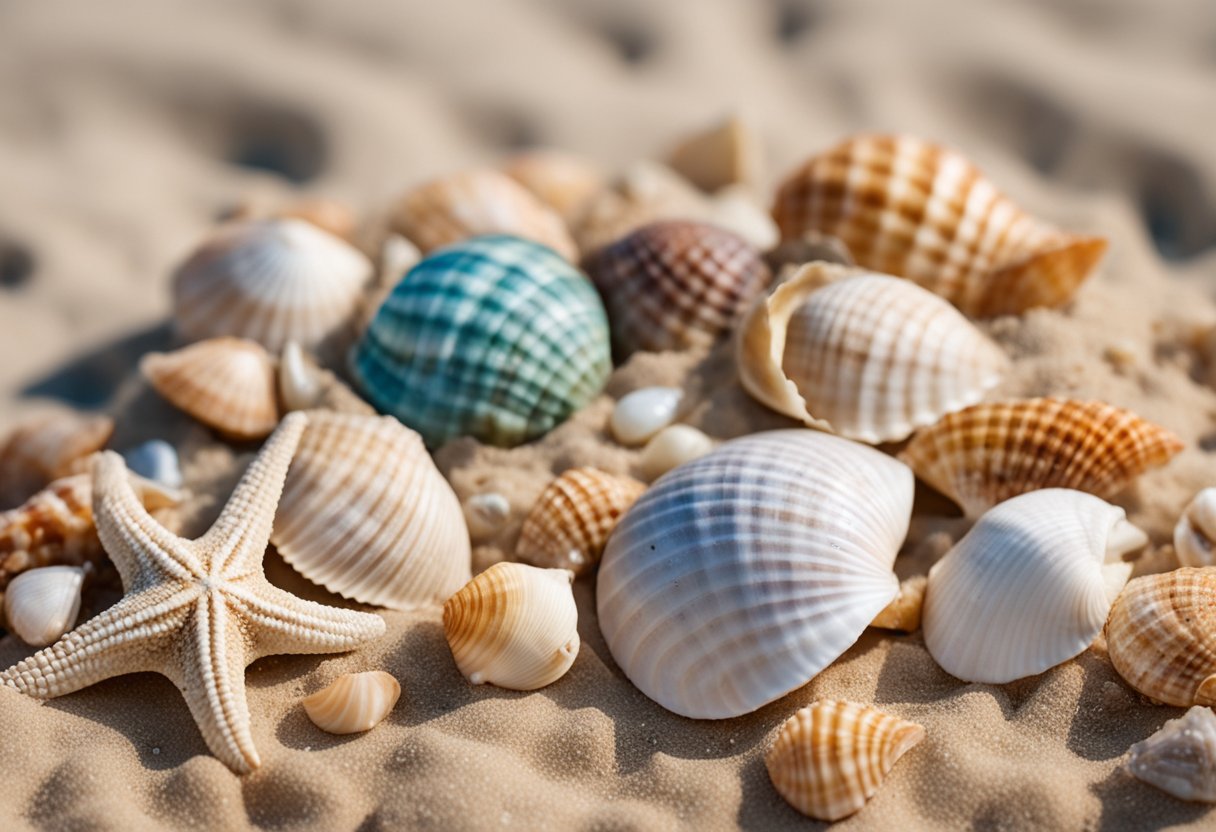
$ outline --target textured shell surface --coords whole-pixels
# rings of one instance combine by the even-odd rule
[[[1109,657],[1117,672],[1130,686],[1153,700],[1180,707],[1196,705],[1216,706],[1216,567],[1193,568],[1186,567],[1166,573],[1144,576],[1130,582],[1112,607],[1105,629]]]
[[[316,726],[329,733],[341,735],[368,731],[382,721],[392,710],[400,696],[401,686],[395,677],[385,671],[367,671],[343,674],[325,688],[305,698],[302,704],[309,718]]]
[[[676,424],[664,428],[652,437],[643,449],[638,462],[642,475],[649,481],[653,481],[674,468],[706,455],[716,447],[716,441],[700,430],[690,425]]]
[[[538,149],[520,153],[507,160],[502,167],[503,172],[523,186],[567,221],[575,219],[583,208],[605,185],[605,174],[596,164],[573,153],[552,149]]]
[[[410,271],[385,301],[351,355],[354,380],[373,405],[419,431],[431,448],[464,434],[499,446],[511,446],[545,434],[598,395],[612,368],[605,310],[591,283],[580,272],[546,247],[513,236],[480,237],[434,252]]]
[[[621,398],[614,407],[610,423],[612,434],[619,443],[628,446],[640,445],[674,421],[684,392],[678,388],[666,387],[649,387],[630,392]]]
[[[1051,398],[1037,398],[1014,401],[983,403],[944,416],[939,422],[917,433],[900,456],[921,479],[959,504],[970,518],[978,516],[989,508],[1016,495],[1043,488],[1065,488],[1086,491],[1106,500],[1123,490],[1146,469],[1166,463],[1185,446],[1174,434],[1128,411],[1101,402]]]
[[[910,633],[920,629],[927,584],[927,575],[918,575],[901,582],[898,596],[874,618],[870,626],[878,628]]]
[[[519,563],[500,562],[478,575],[445,603],[443,613],[443,628],[454,659],[462,674],[473,684],[488,683],[513,690],[534,690],[552,683],[565,674],[576,659],[580,644],[577,628],[577,609],[571,587],[573,573],[563,569],[543,569]]]
[[[742,310],[769,282],[771,275],[759,251],[733,232],[705,223],[680,220],[668,220],[645,225],[603,249],[590,261],[590,274],[603,297],[611,323],[614,344],[622,357],[639,350],[655,351],[674,350],[709,344],[718,336],[729,331]]]
[[[410,190],[398,202],[390,219],[390,229],[407,237],[425,253],[475,236],[500,234],[517,236],[547,246],[569,261],[577,260],[578,252],[567,228],[561,218],[523,186],[505,174],[494,170],[478,169],[454,174],[424,183]]]
[[[767,297],[754,304],[741,327],[736,351],[741,382],[751,395],[774,410],[815,427],[832,430],[843,436],[871,443],[898,441],[947,413],[977,403],[1006,373],[1010,359],[991,341],[947,302],[907,281],[885,275],[860,274],[834,279],[848,270],[830,263],[813,263],[805,266]]]
[[[4,596],[5,613],[11,630],[26,644],[38,647],[46,646],[56,641],[74,625],[81,605],[81,595],[85,573],[83,568],[71,566],[47,566],[26,571],[16,576],[7,587]]]
[[[1175,527],[1174,536],[1174,546],[1179,561],[1183,566],[1200,567],[1216,565],[1216,487],[1203,489],[1187,506]]]
[[[898,760],[924,738],[924,727],[869,706],[850,702],[821,700],[799,710],[783,724],[774,743],[765,754],[765,763],[771,782],[784,799],[800,812],[818,820],[835,821],[858,812],[876,792]]]
[[[764,432],[732,441],[664,476],[626,513],[607,543],[597,581],[599,624],[616,663],[642,692],[672,712],[694,718],[726,718],[748,713],[805,684],[849,648],[878,613],[897,596],[899,584],[891,567],[908,530],[914,482],[908,467],[875,450],[823,433],[801,430]]]
[[[366,256],[345,241],[302,219],[283,218],[224,224],[215,231],[178,270],[174,279],[174,322],[182,337],[191,341],[223,336],[248,337],[276,354],[292,339],[313,350],[336,349],[351,336],[354,317],[374,270]]]
[[[704,130],[688,136],[679,142],[668,156],[668,165],[703,191],[712,192],[732,185],[757,186],[763,171],[763,146],[759,136],[750,124],[735,114]]]
[[[864,135],[851,138],[806,162],[784,180],[777,192],[772,213],[785,240],[813,230],[839,238],[862,267],[905,277],[947,299],[969,315],[979,317],[1020,313],[1030,308],[1066,304],[1095,267],[1108,246],[1103,238],[1067,233],[1032,218],[1007,198],[960,153],[912,137]]]
[[[308,425],[291,464],[275,519],[271,540],[287,562],[307,579],[349,599],[396,609],[408,609],[441,602],[468,580],[472,569],[469,537],[460,502],[427,453],[419,436],[392,418],[312,410]]]
[[[1086,493],[1062,489],[1044,489],[1012,498],[985,513],[974,526],[930,571],[922,622],[925,645],[940,667],[963,681],[1002,684],[1040,673],[1085,651],[1101,630],[1115,597],[1130,575],[1132,565],[1118,560],[1123,554],[1147,543],[1147,537],[1127,521],[1123,510]]]
[[[522,560],[540,567],[568,569],[577,576],[587,571],[599,561],[606,541],[622,515],[632,506],[647,486],[630,477],[611,474],[589,466],[567,470],[551,482],[540,494],[523,524],[515,553]]]
[[[1183,717],[1167,721],[1161,729],[1147,739],[1132,746],[1126,768],[1137,778],[1152,785],[1181,800],[1211,803],[1216,803],[1216,715],[1209,707],[1193,706]]]
[[[114,432],[114,421],[109,416],[61,410],[32,416],[13,427],[0,443],[0,509],[20,504],[54,480],[79,472],[85,459],[105,446]]]

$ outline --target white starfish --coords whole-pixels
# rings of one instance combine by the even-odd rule
[[[302,413],[287,416],[245,473],[217,521],[203,537],[192,541],[173,535],[150,516],[133,492],[121,456],[107,451],[94,465],[94,513],[101,541],[120,572],[125,594],[121,601],[63,636],[60,640],[0,674],[0,682],[37,698],[57,697],[121,674],[149,671],[164,674],[179,687],[211,751],[236,772],[246,773],[261,764],[252,740],[244,683],[245,667],[262,656],[285,653],[322,653],[348,650],[385,632],[380,616],[325,606],[300,599],[270,584],[264,576],[262,562],[287,470],[307,420]]]

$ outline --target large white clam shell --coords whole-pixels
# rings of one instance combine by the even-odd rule
[[[597,581],[599,624],[615,661],[642,692],[675,713],[696,718],[726,718],[748,713],[806,683],[850,647],[876,615],[897,596],[899,585],[891,567],[909,526],[914,482],[907,466],[872,449],[829,435],[803,429],[762,433],[729,442],[709,454],[672,471],[646,492],[620,522],[608,542]]]
[[[986,512],[969,533],[930,570],[922,623],[926,648],[943,669],[964,681],[1002,684],[1043,672],[1085,651],[1104,625],[1112,603],[1130,576],[1132,566],[1118,558],[1147,543],[1146,535],[1126,520],[1124,510],[1086,493],[1067,489],[1044,489],[1015,497]]]
[[[40,647],[54,643],[74,625],[81,605],[81,595],[85,570],[74,566],[47,566],[26,571],[16,576],[8,586],[4,596],[6,614],[10,628],[25,644]]]

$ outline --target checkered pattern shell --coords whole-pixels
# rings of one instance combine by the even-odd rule
[[[352,371],[359,386],[373,404],[418,431],[432,449],[455,437],[468,435],[498,446],[512,446],[546,433],[597,395],[611,370],[606,313],[590,281],[550,248],[516,237],[497,235],[474,238],[437,251],[412,269],[385,300],[352,354]]]

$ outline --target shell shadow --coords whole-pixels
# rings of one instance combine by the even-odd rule
[[[20,395],[28,397],[44,397],[59,400],[72,406],[86,409],[100,407],[110,400],[141,356],[150,351],[162,350],[172,346],[171,325],[164,323],[105,344],[73,359],[47,375],[29,382],[21,388]]]
[[[0,238],[0,290],[18,290],[27,285],[35,273],[37,261],[32,251],[25,246],[13,241]]]

